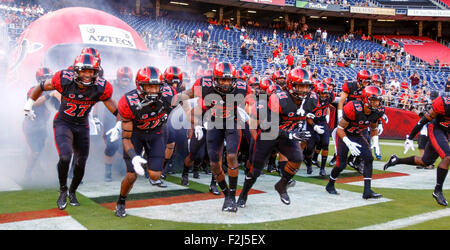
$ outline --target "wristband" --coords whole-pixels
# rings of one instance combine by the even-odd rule
[[[129,149],[127,152],[128,156],[132,159],[137,155],[134,149]]]
[[[117,117],[118,113],[119,113],[117,108],[112,114]]]
[[[41,81],[39,85],[41,90],[44,91],[45,91],[44,87],[45,81]]]

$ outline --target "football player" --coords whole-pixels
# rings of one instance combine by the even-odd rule
[[[337,158],[336,165],[331,172],[329,181],[326,187],[326,191],[331,194],[338,194],[335,188],[335,182],[340,173],[344,170],[347,164],[347,159],[349,151],[355,157],[360,156],[364,162],[364,168],[363,172],[364,180],[364,186],[363,199],[381,198],[383,196],[372,191],[371,186],[373,157],[371,151],[370,145],[362,134],[369,126],[371,129],[372,141],[372,145],[379,153],[378,132],[378,122],[384,113],[384,108],[381,104],[382,94],[382,90],[375,86],[368,86],[362,91],[361,96],[362,101],[358,100],[350,101],[344,106],[343,117],[339,122],[337,129]]]
[[[112,182],[112,165],[116,152],[121,152],[121,144],[120,140],[111,140],[112,129],[116,125],[116,121],[115,117],[106,112],[103,118],[103,122],[104,130],[103,137],[106,147],[104,151],[105,165],[105,173],[104,178],[105,182]],[[112,96],[113,100],[119,100],[124,94],[132,89],[133,75],[132,69],[127,66],[122,66],[117,70],[116,74],[116,78],[113,82],[113,87],[115,91]]]
[[[290,199],[287,191],[288,183],[298,170],[303,159],[303,154],[298,142],[308,140],[311,136],[309,131],[302,130],[305,124],[306,116],[312,112],[318,100],[306,102],[309,96],[312,84],[309,72],[300,68],[296,68],[288,74],[287,86],[287,90],[279,91],[272,94],[269,99],[266,108],[268,112],[266,119],[259,118],[260,127],[257,132],[253,149],[250,171],[247,171],[242,192],[239,197],[238,203],[240,207],[245,207],[248,192],[254,184],[261,173],[273,150],[278,147],[279,152],[287,158],[287,162],[284,168],[279,170],[282,172],[280,180],[275,184],[275,190],[279,193],[281,201],[286,205],[290,205]],[[271,139],[267,138],[261,133],[270,133],[279,132]],[[269,123],[270,126],[264,125]]]
[[[62,210],[66,208],[68,196],[72,206],[78,206],[80,205],[76,197],[76,191],[83,178],[87,159],[89,154],[89,126],[88,117],[92,107],[101,100],[109,111],[119,118],[117,106],[116,102],[111,98],[113,90],[112,85],[107,81],[99,76],[99,62],[94,56],[87,54],[83,54],[76,57],[73,64],[73,70],[63,70],[56,72],[52,79],[41,83],[36,87],[32,91],[29,98],[24,107],[25,115],[31,118],[35,117],[32,107],[35,102],[41,95],[45,91],[57,90],[62,95],[60,108],[58,113],[54,120],[54,132],[55,140],[59,157],[59,161],[57,166],[60,189],[60,193],[57,202],[58,208]],[[67,178],[72,152],[76,158],[74,170],[74,175],[69,189],[67,187]]]
[[[37,99],[33,106],[36,117],[36,119],[32,120],[25,118],[23,122],[23,130],[26,140],[31,152],[25,173],[25,181],[31,181],[32,171],[38,163],[38,160],[45,145],[46,139],[48,134],[47,129],[47,122],[50,117],[50,111],[45,103],[51,103],[54,108],[59,109],[60,99],[59,101],[60,96],[57,96],[55,91],[47,92]],[[53,74],[51,70],[45,66],[36,70],[36,80],[38,84],[52,78]],[[35,87],[36,86],[32,86],[27,93],[27,99],[30,98],[30,95]]]
[[[395,154],[391,156],[388,162],[384,166],[384,170],[387,170],[388,168],[398,164],[417,165],[425,167],[434,163],[439,156],[441,160],[436,172],[437,175],[435,188],[433,194],[433,196],[439,205],[447,206],[448,203],[443,194],[442,188],[448,172],[448,168],[450,161],[450,148],[448,144],[448,135],[450,128],[450,97],[446,96],[438,96],[432,103],[432,108],[427,111],[407,136],[404,146],[405,149],[404,154],[410,149],[414,150],[414,144],[413,139],[426,124],[428,124],[428,134],[429,140],[425,147],[424,153],[422,157],[414,156],[403,158],[398,158]]]
[[[167,141],[167,120],[169,115],[175,104],[176,90],[164,83],[162,74],[157,67],[148,66],[142,68],[137,71],[135,81],[136,85],[136,89],[128,92],[122,96],[119,102],[119,111],[122,117],[122,141],[124,152],[124,159],[127,169],[127,173],[121,184],[120,194],[116,206],[115,216],[126,217],[125,205],[126,199],[133,186],[138,174],[142,176],[147,172],[151,180],[163,182],[160,179],[162,171]],[[147,169],[143,168],[144,163],[148,165]],[[142,156],[145,150],[145,159]]]

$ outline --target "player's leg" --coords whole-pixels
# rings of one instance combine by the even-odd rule
[[[261,140],[261,131],[259,131],[254,142],[252,146],[251,156],[251,160],[249,163],[248,169],[245,176],[243,188],[238,199],[238,206],[245,207],[246,205],[248,194],[257,179],[262,173],[265,165],[273,150],[276,145],[278,140]]]
[[[230,196],[231,199],[235,200],[239,171],[238,154],[242,139],[242,130],[238,129],[225,129],[225,137],[227,144],[227,153],[226,158],[228,169],[227,173],[228,173],[229,184]]]
[[[347,162],[347,158],[349,150],[345,143],[343,142],[341,138],[337,137],[337,141],[335,141],[336,145],[337,151],[336,163],[332,170],[330,174],[329,181],[326,187],[326,191],[331,194],[338,194],[338,193],[335,188],[335,182],[342,171],[346,168]]]
[[[59,160],[57,166],[58,176],[60,188],[59,189],[59,197],[57,201],[57,205],[60,210],[65,209],[67,202],[68,192],[67,181],[68,173],[72,156],[73,150],[73,133],[71,128],[69,124],[61,120],[54,120],[54,133],[55,141],[57,149],[59,156]]]
[[[125,206],[126,208],[126,201],[127,197],[133,186],[137,178],[137,175],[135,171],[130,157],[127,152],[123,152],[123,158],[125,163],[126,169],[126,173],[121,183],[120,193],[116,205],[115,215],[119,217],[125,217],[126,215]],[[143,151],[143,141],[145,141],[145,135],[138,135],[134,131],[131,140],[135,151],[137,155],[141,155]]]
[[[287,188],[290,181],[296,173],[300,167],[301,163],[304,159],[303,153],[298,142],[293,140],[290,140],[284,137],[279,137],[278,147],[281,153],[286,156],[287,160],[286,166],[280,170],[282,174],[280,179],[275,185],[275,190],[279,193],[281,201],[288,206],[290,203],[290,199],[287,193]]]
[[[69,195],[70,205],[75,206],[79,206],[79,203],[76,197],[76,191],[82,180],[84,176],[86,164],[88,158],[90,145],[90,140],[89,129],[84,126],[77,126],[76,131],[74,134],[73,146],[74,154],[74,159],[77,159],[74,163],[74,169],[72,181],[69,190]]]

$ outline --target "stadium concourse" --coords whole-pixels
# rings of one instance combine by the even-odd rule
[[[427,230],[434,219],[450,218],[449,208],[441,209],[431,198],[431,191],[436,183],[436,170],[420,169],[402,164],[386,171],[382,168],[393,152],[402,157],[404,138],[431,105],[433,91],[445,96],[450,90],[450,50],[448,43],[450,12],[448,1],[432,0],[389,1],[373,0],[263,1],[224,1],[126,1],[103,1],[101,6],[94,1],[38,1],[32,0],[12,1],[2,0],[0,4],[0,17],[2,17],[1,73],[13,66],[5,63],[12,50],[24,45],[20,35],[37,19],[68,7],[87,7],[101,10],[122,20],[138,33],[147,46],[149,55],[164,59],[155,61],[162,73],[167,66],[178,66],[184,73],[185,88],[191,88],[196,79],[210,74],[218,62],[229,62],[242,72],[245,81],[251,77],[270,78],[278,71],[288,74],[292,68],[300,68],[310,72],[313,81],[320,82],[330,77],[335,83],[334,95],[340,96],[346,83],[356,81],[358,72],[366,71],[381,78],[377,84],[383,92],[381,104],[386,107],[388,118],[380,122],[385,130],[379,137],[383,139],[403,139],[399,141],[381,140],[381,157],[375,160],[372,187],[383,192],[383,198],[366,200],[361,198],[361,191],[365,183],[364,179],[355,169],[347,167],[337,181],[340,195],[335,197],[327,193],[324,187],[331,173],[332,165],[326,168],[326,176],[322,176],[316,167],[310,174],[303,164],[293,178],[295,185],[289,186],[290,206],[282,205],[274,185],[280,178],[280,174],[266,169],[250,191],[247,206],[231,215],[222,211],[223,195],[213,195],[210,190],[211,174],[208,164],[203,164],[199,178],[189,178],[190,185],[181,185],[183,160],[188,153],[185,130],[178,131],[174,155],[168,160],[170,169],[166,171],[166,188],[148,184],[149,180],[139,176],[127,202],[127,214],[159,226],[159,220],[171,222],[171,228],[180,229],[187,223],[208,229],[248,229],[244,225],[265,225],[263,229],[283,229],[279,222],[294,230],[298,228],[286,221],[306,222],[305,229],[326,229],[307,221],[311,218],[340,214],[351,215],[353,208],[362,208],[373,214],[373,218],[356,223],[350,222],[337,229],[401,229],[424,225]],[[11,166],[25,166],[28,162],[20,155],[26,141],[13,141],[12,146],[0,145],[0,155],[6,159],[0,165],[0,171],[10,173],[0,176],[0,197],[16,196],[20,200],[42,191],[47,203],[53,205],[54,187],[58,185],[58,176],[55,170],[58,160],[54,140],[47,140],[33,180],[23,180],[27,170],[18,167],[10,172]],[[112,163],[114,170],[110,181],[103,177],[105,145],[101,133],[91,137],[90,156],[83,181],[78,190],[82,208],[87,203],[107,220],[112,221],[125,169],[121,153]],[[39,204],[34,197],[35,204],[23,210],[0,205],[0,230],[23,229],[83,230],[96,228],[72,212],[75,208],[60,211],[54,207]],[[374,211],[391,212],[390,204],[397,208],[413,206],[407,213],[397,212],[393,216],[384,217]],[[237,195],[243,190],[245,175],[243,159],[239,158],[240,168]],[[331,129],[337,126],[337,112],[335,106],[331,111],[329,124]],[[107,68],[104,77],[112,83],[118,69]],[[415,192],[419,193],[416,204],[408,204]],[[438,22],[426,17],[439,12]],[[368,15],[381,16],[383,21],[363,17]],[[28,53],[39,50],[39,45],[33,44]],[[450,189],[450,181],[443,185],[444,192]],[[333,141],[330,145],[330,153],[335,151]],[[81,44],[85,47],[95,47],[95,44]],[[53,132],[49,126],[48,136],[52,138]],[[182,113],[182,109],[176,109],[172,114]],[[418,151],[406,154],[410,158]],[[132,70],[135,74],[138,68],[133,65]],[[436,169],[439,159],[431,168]],[[102,56],[110,52],[99,51]],[[422,13],[416,17],[411,13]],[[55,72],[62,68],[51,68]]]

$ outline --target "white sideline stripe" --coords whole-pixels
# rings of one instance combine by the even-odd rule
[[[450,216],[450,208],[446,208],[446,209],[439,210],[431,212],[413,216],[388,222],[386,223],[374,225],[357,229],[358,230],[392,230],[402,228],[413,225],[417,224],[431,220],[440,218]]]
[[[77,221],[70,216],[62,216],[64,217],[59,217],[38,219],[6,223],[0,224],[0,230],[86,230],[86,228]]]

